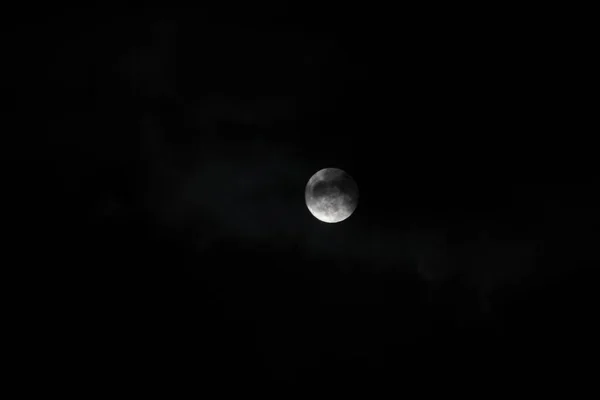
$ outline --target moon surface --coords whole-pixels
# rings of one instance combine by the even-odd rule
[[[356,208],[358,203],[358,187],[353,178],[343,170],[336,168],[326,168],[318,171],[309,179],[305,189],[305,199],[307,207],[313,216],[321,221],[328,223],[335,223],[343,221],[350,217]]]

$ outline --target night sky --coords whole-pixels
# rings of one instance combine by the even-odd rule
[[[12,263],[25,290],[14,298],[14,306],[27,305],[20,317],[33,327],[21,329],[33,361],[55,385],[80,386],[85,394],[125,386],[135,391],[177,386],[199,395],[216,388],[224,393],[249,393],[279,387],[281,399],[306,388],[386,387],[448,394],[471,389],[483,395],[503,389],[585,381],[597,344],[597,279],[600,202],[594,129],[587,124],[590,48],[585,45],[585,25],[539,10],[423,9],[327,9],[283,2],[277,6],[130,9],[103,7],[14,12],[3,40],[4,88],[11,98],[5,159],[18,195],[8,195],[19,256]],[[304,186],[316,170],[341,167],[355,179],[361,192],[358,207],[350,218],[336,225],[319,222],[304,204]]]

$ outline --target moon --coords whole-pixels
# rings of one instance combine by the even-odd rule
[[[324,168],[315,173],[309,180],[305,189],[305,200],[308,209],[313,216],[323,222],[330,223],[337,223],[345,220],[352,215],[357,206],[359,193],[357,184],[351,176],[341,169],[335,168]]]

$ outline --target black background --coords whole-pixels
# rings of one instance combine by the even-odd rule
[[[211,388],[244,392],[287,384],[294,388],[412,387],[446,393],[486,385],[486,389],[586,379],[587,363],[594,354],[599,200],[592,129],[588,124],[591,60],[584,21],[561,10],[456,7],[336,8],[280,3],[242,7],[232,4],[201,8],[149,8],[99,7],[16,11],[5,18],[3,87],[10,98],[5,127],[7,183],[17,185],[6,193],[10,244],[6,263],[19,273],[9,305],[17,318],[19,363],[41,372],[51,384],[93,392],[125,385],[136,390],[178,386],[200,393]],[[342,168],[357,180],[361,199],[354,216],[341,224],[323,224],[311,217],[304,204],[304,186],[314,172],[327,166]]]

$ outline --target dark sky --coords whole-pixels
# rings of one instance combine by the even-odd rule
[[[97,8],[17,12],[3,41],[6,67],[3,84],[17,109],[9,109],[7,166],[21,196],[9,196],[19,220],[12,237],[22,239],[15,269],[26,272],[23,285],[36,296],[17,296],[28,308],[33,327],[25,337],[51,371],[60,366],[86,389],[124,384],[145,388],[174,380],[201,392],[216,385],[224,390],[249,390],[286,384],[296,387],[412,386],[460,387],[483,381],[510,388],[535,381],[530,371],[569,382],[567,368],[584,377],[573,364],[589,356],[597,342],[594,329],[600,212],[596,152],[590,137],[598,131],[586,125],[589,58],[583,26],[537,10],[375,9],[335,11],[283,5],[277,7],[149,9]],[[312,217],[304,203],[304,186],[313,173],[324,167],[340,167],[356,179],[361,199],[353,216],[339,224],[323,224]]]

